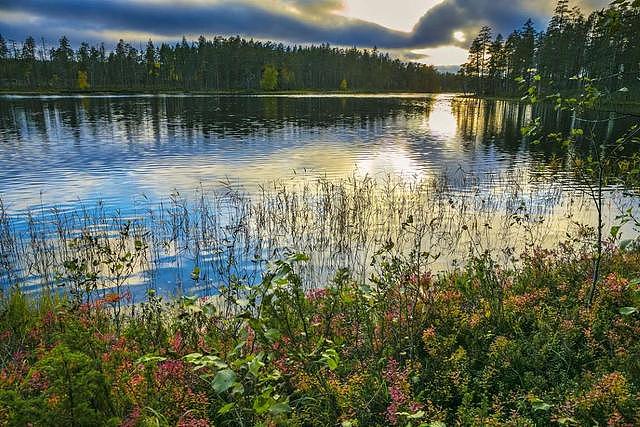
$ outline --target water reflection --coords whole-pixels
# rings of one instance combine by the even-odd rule
[[[102,199],[124,208],[137,194],[158,199],[174,189],[189,191],[201,184],[214,188],[219,181],[231,180],[251,190],[255,185],[291,175],[345,177],[355,173],[374,175],[390,172],[422,177],[460,168],[478,174],[535,169],[535,163],[548,160],[549,150],[526,146],[519,134],[520,127],[530,112],[518,103],[456,98],[450,94],[435,97],[415,96],[393,97],[244,97],[186,96],[0,98],[0,194],[13,209],[23,209],[40,204]]]
[[[533,112],[515,102],[478,100],[453,96],[406,95],[400,96],[156,96],[0,98],[0,200],[25,228],[25,210],[35,210],[43,241],[56,236],[56,221],[62,214],[70,239],[88,224],[102,231],[114,226],[108,218],[116,211],[122,221],[135,220],[147,236],[151,236],[149,262],[137,268],[132,284],[144,284],[171,290],[188,283],[192,289],[211,289],[232,275],[251,281],[260,276],[262,261],[289,246],[312,253],[308,283],[320,286],[328,274],[346,265],[357,268],[364,278],[371,254],[389,237],[405,241],[405,246],[415,244],[415,236],[407,235],[402,225],[410,216],[423,231],[419,247],[444,254],[438,261],[442,269],[465,257],[471,243],[499,250],[508,258],[527,241],[553,245],[578,223],[590,223],[594,215],[588,200],[579,192],[565,191],[581,185],[562,171],[561,151],[553,147],[528,145],[518,130]],[[17,277],[28,272],[30,285],[36,290],[46,279],[48,272],[32,273],[27,261],[38,257],[30,253],[13,261]],[[614,218],[626,202],[611,197],[607,202],[607,217]],[[61,259],[68,249],[66,243],[58,241],[46,259]],[[552,126],[571,127],[571,118],[546,114]],[[195,265],[203,269],[203,282],[190,283],[190,275]],[[100,201],[99,215],[86,218],[79,213]],[[197,197],[213,195],[213,205],[198,203]],[[389,184],[367,182],[364,176],[384,181],[389,176]],[[29,251],[26,242],[13,252]],[[172,195],[169,207],[158,206]],[[463,224],[475,234],[461,233]],[[237,263],[230,269],[226,263],[231,258]],[[321,184],[309,185],[322,176]]]

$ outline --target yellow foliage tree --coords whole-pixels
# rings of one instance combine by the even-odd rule
[[[88,76],[86,71],[78,71],[77,76],[77,85],[78,89],[83,90],[89,89]]]
[[[260,84],[262,90],[267,91],[272,91],[277,88],[278,80],[278,70],[274,66],[270,65],[265,65],[263,71],[262,78]]]
[[[343,78],[341,82],[340,81],[339,90],[342,91],[347,91],[348,89],[348,85],[347,80]]]

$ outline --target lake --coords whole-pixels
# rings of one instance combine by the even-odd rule
[[[519,129],[531,116],[531,109],[515,102],[482,100],[449,95],[402,94],[398,95],[351,95],[213,96],[169,95],[0,97],[0,193],[7,226],[24,236],[5,250],[6,282],[20,277],[32,290],[55,280],[55,274],[37,268],[37,254],[25,261],[18,260],[18,252],[34,251],[27,229],[35,227],[51,254],[62,245],[50,241],[76,236],[83,227],[113,230],[117,221],[138,221],[151,239],[150,254],[134,271],[128,283],[141,289],[152,285],[166,292],[215,292],[216,284],[233,276],[251,282],[258,279],[266,260],[288,249],[327,253],[313,256],[307,269],[318,287],[335,268],[349,265],[365,277],[369,258],[388,240],[405,241],[396,248],[419,247],[432,253],[434,270],[462,262],[473,243],[499,251],[507,260],[531,243],[553,246],[580,224],[593,224],[594,214],[583,182],[566,170],[562,149],[527,143]],[[633,197],[612,191],[607,194],[606,214],[610,221],[624,208],[637,205]],[[603,122],[602,133],[612,138],[631,121],[620,120],[612,130]],[[553,114],[550,127],[568,127],[571,118]],[[63,236],[58,231],[62,222],[70,231]],[[202,272],[193,279],[194,265]]]

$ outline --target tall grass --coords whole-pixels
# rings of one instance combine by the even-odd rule
[[[113,209],[103,203],[67,210],[49,207],[17,215],[0,202],[0,246],[1,280],[5,287],[20,286],[25,292],[46,289],[65,289],[86,299],[93,291],[105,293],[129,289],[134,301],[143,297],[148,289],[169,293],[218,294],[221,288],[234,283],[251,284],[260,282],[267,260],[300,250],[312,257],[300,273],[305,287],[321,287],[337,269],[347,267],[360,281],[368,278],[372,258],[380,248],[410,258],[423,268],[442,270],[458,264],[469,256],[490,252],[502,262],[515,262],[517,253],[527,246],[552,246],[569,235],[581,240],[591,215],[588,204],[573,194],[564,193],[559,185],[532,181],[532,177],[516,174],[478,177],[459,171],[450,174],[421,179],[354,177],[342,180],[317,179],[274,182],[250,193],[229,185],[214,191],[199,189],[188,195],[175,193],[159,202],[142,199],[126,212]]]

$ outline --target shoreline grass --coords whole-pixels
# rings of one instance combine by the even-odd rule
[[[0,303],[0,422],[4,425],[170,425],[193,426],[224,425],[425,425],[632,425],[640,422],[640,353],[638,308],[640,292],[640,253],[610,247],[605,256],[603,281],[592,307],[585,308],[592,258],[568,241],[554,250],[530,249],[523,256],[524,262],[520,268],[505,268],[486,255],[469,259],[465,266],[438,275],[416,270],[416,265],[381,249],[374,258],[376,273],[365,282],[355,280],[348,270],[339,270],[324,288],[304,291],[298,271],[308,257],[298,253],[272,263],[259,286],[229,290],[234,312],[225,314],[212,300],[187,298],[167,301],[150,292],[146,301],[124,316],[114,316],[116,302],[128,296],[112,294],[91,303],[78,305],[67,299],[44,294],[36,301],[13,289],[3,294]]]

